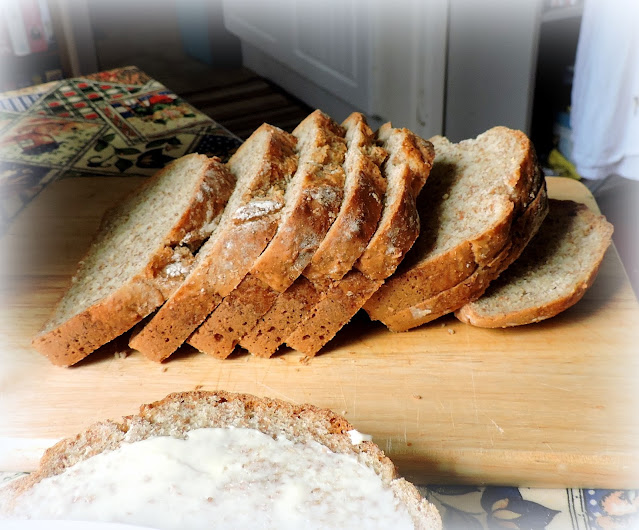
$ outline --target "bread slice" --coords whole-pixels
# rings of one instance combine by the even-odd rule
[[[338,216],[315,254],[299,278],[283,293],[279,295],[270,309],[260,320],[257,325],[240,340],[240,345],[256,356],[269,357],[275,352],[282,342],[306,317],[314,305],[318,303],[331,283],[342,278],[352,267],[354,263],[361,255],[376,229],[381,213],[386,184],[379,167],[387,155],[386,151],[375,144],[375,136],[361,113],[352,113],[342,124],[346,131],[347,150],[344,166],[346,176],[343,201]]]
[[[406,129],[396,129],[385,123],[378,132],[378,138],[390,155],[383,167],[387,185],[382,215],[378,228],[354,268],[340,281],[335,282],[326,289],[325,295],[308,313],[305,318],[285,340],[289,346],[310,356],[315,355],[357,312],[380,287],[386,278],[394,272],[419,235],[420,223],[416,207],[416,199],[429,176],[435,155],[432,144],[418,137]]]
[[[206,318],[225,296],[235,289],[276,233],[284,203],[285,191],[297,168],[297,156],[295,152],[295,138],[287,133],[265,123],[251,135],[228,161],[227,168],[237,177],[237,184],[217,228],[198,253],[196,264],[182,284],[142,329],[131,338],[129,345],[154,361],[162,361],[174,352]]]
[[[452,311],[481,296],[489,284],[518,257],[530,238],[536,233],[548,210],[545,182],[530,141],[523,133],[503,127],[495,127],[473,139],[454,144],[442,137],[432,138],[436,153],[434,166],[418,206],[423,229],[415,245],[398,270],[369,300],[364,307],[372,319],[382,321],[391,331],[403,331],[430,321]]]
[[[315,111],[297,126],[293,134],[298,140],[299,163],[297,172],[286,194],[286,204],[278,232],[235,291],[228,295],[189,339],[188,343],[200,350],[220,358],[227,358],[242,337],[256,325],[258,321],[271,307],[278,295],[290,287],[308,265],[327,234],[339,211],[344,192],[345,174],[342,166],[347,149],[344,129],[320,111]]]
[[[539,231],[526,247],[519,258],[490,285],[482,297],[458,309],[455,314],[459,320],[476,326],[493,328],[515,326],[537,322],[554,316],[578,302],[594,282],[605,253],[611,242],[613,227],[603,216],[595,214],[584,205],[571,201],[549,199],[549,212]]]
[[[95,519],[155,527],[209,527],[217,522],[225,527],[242,528],[247,520],[258,520],[263,528],[291,527],[291,520],[304,519],[309,528],[408,528],[427,530],[441,529],[441,520],[436,508],[424,499],[413,485],[397,475],[394,465],[375,444],[363,438],[347,420],[325,409],[243,394],[198,391],[172,394],[160,401],[140,407],[140,414],[95,424],[76,436],[59,442],[45,453],[38,470],[11,483],[0,492],[4,518],[66,518],[73,512],[85,520]],[[200,434],[218,434],[247,441],[248,458],[222,445],[210,447],[211,459],[190,463],[188,453]],[[112,488],[107,496],[103,490],[94,492],[95,473],[85,470],[92,464],[96,466],[103,462],[129,475],[138,486],[125,497],[127,476],[114,475],[108,483]],[[156,483],[170,469],[190,465],[198,467],[193,472],[202,487],[188,496],[190,483]],[[156,453],[138,448],[151,447],[155,449],[176,448],[180,451],[162,465],[136,471],[137,460],[124,460],[137,449],[142,461],[152,461]],[[71,481],[80,486],[70,495],[66,495]],[[320,465],[311,464],[303,457],[312,454]],[[109,510],[102,508],[108,499],[112,502]],[[219,436],[200,439],[217,442]],[[139,501],[149,497],[149,506]]]
[[[144,185],[106,216],[91,246],[79,266],[69,289],[57,305],[50,319],[32,342],[33,346],[57,365],[68,366],[78,362],[97,348],[128,330],[161,305],[185,278],[193,264],[195,251],[213,230],[235,184],[235,178],[218,159],[192,154],[176,160],[147,180]]]

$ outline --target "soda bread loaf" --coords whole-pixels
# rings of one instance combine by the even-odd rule
[[[282,342],[306,317],[311,309],[323,296],[331,282],[341,279],[349,270],[360,256],[378,226],[386,184],[379,167],[387,155],[386,151],[375,144],[375,136],[361,113],[352,113],[342,124],[346,132],[347,151],[344,163],[345,176],[344,198],[338,216],[318,249],[300,277],[283,293],[278,296],[270,309],[260,320],[257,325],[240,340],[240,345],[256,356],[269,357],[275,352]]]
[[[549,212],[538,233],[530,242],[517,260],[493,282],[479,299],[463,306],[454,313],[459,320],[476,326],[493,328],[514,326],[538,322],[556,315],[578,302],[593,283],[605,254],[611,242],[613,227],[603,216],[595,214],[584,205],[570,201],[549,199]]]
[[[391,331],[403,331],[430,321],[454,310],[479,297],[491,282],[518,257],[529,240],[537,231],[548,210],[545,182],[531,142],[523,133],[503,127],[495,127],[473,139],[454,144],[442,137],[431,138],[437,157],[418,206],[422,225],[421,234],[397,272],[369,299],[364,308],[372,319],[382,321]]]
[[[161,361],[173,353],[240,282],[275,234],[284,204],[285,191],[297,168],[296,141],[294,137],[277,128],[264,124],[251,135],[228,161],[227,167],[236,176],[237,184],[216,229],[197,254],[195,266],[180,286],[150,320],[131,339],[129,344],[152,360]]]
[[[160,401],[140,407],[140,414],[98,423],[74,437],[61,441],[45,453],[37,471],[17,480],[0,491],[0,518],[71,518],[135,524],[160,528],[246,528],[259,519],[261,528],[343,528],[387,528],[433,530],[442,528],[437,509],[421,497],[415,486],[398,476],[393,464],[376,445],[357,432],[347,420],[328,410],[243,394],[198,391],[172,394]]]
[[[301,122],[291,135],[265,124],[252,135],[225,166],[218,160],[192,154],[172,163],[105,216],[97,236],[52,318],[33,340],[34,347],[59,365],[72,365],[108,341],[134,328],[129,344],[157,362],[165,359],[185,341],[203,352],[225,359],[239,343],[254,354],[269,357],[283,343],[314,356],[362,306],[372,319],[383,321],[391,331],[404,331],[466,306],[458,315],[480,325],[479,310],[472,305],[519,255],[537,232],[549,209],[546,188],[532,145],[523,133],[498,126],[472,139],[455,144],[440,136],[425,142],[407,130],[385,125],[374,136],[360,113],[354,113],[340,126],[318,109]],[[541,305],[560,308],[581,296],[578,289],[565,300]],[[504,309],[510,323],[525,322],[528,312],[517,318]],[[544,318],[553,311],[541,310],[530,318]]]
[[[308,265],[327,234],[340,209],[344,193],[345,173],[342,166],[347,149],[344,129],[320,111],[314,111],[292,132],[298,141],[297,145],[299,160],[297,173],[286,193],[286,203],[277,233],[237,288],[225,298],[188,340],[189,344],[202,351],[220,358],[227,358],[241,338],[256,325],[259,320],[272,306],[278,295],[290,287]]]
[[[210,159],[203,155],[192,154],[178,159],[161,170],[105,217],[101,227],[87,253],[82,260],[68,290],[55,308],[52,316],[32,341],[34,348],[49,358],[54,364],[68,366],[78,362],[97,348],[127,331],[162,304],[182,282],[193,265],[195,252],[213,230],[235,184],[235,178],[218,159]]]
[[[420,231],[420,222],[416,206],[416,199],[428,179],[435,156],[433,146],[406,129],[396,129],[385,123],[378,132],[379,140],[389,156],[382,168],[386,178],[387,186],[382,214],[377,230],[353,269],[341,281],[333,282],[326,290],[325,296],[311,309],[300,324],[285,339],[287,345],[310,356],[315,355],[355,314],[379,288],[387,277],[393,273],[417,238]]]

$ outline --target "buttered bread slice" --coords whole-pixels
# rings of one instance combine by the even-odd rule
[[[160,529],[187,528],[192,529],[253,528],[257,520],[261,529],[350,529],[439,530],[443,527],[437,509],[421,496],[413,484],[398,476],[393,464],[373,442],[369,441],[343,418],[328,410],[308,405],[294,405],[283,401],[222,392],[175,393],[158,402],[142,406],[138,415],[96,424],[74,437],[62,441],[46,452],[37,470],[0,490],[0,519],[58,519],[122,523]]]
[[[459,320],[476,326],[493,328],[523,325],[541,321],[554,316],[576,304],[593,284],[605,254],[611,242],[613,227],[604,217],[593,212],[584,205],[571,201],[549,199],[549,212],[540,230],[526,247],[519,258],[493,282],[479,299],[463,306],[454,313]]]
[[[99,347],[127,331],[151,313],[167,299],[187,276],[195,260],[194,255],[199,247],[211,234],[235,185],[235,178],[218,159],[192,154],[176,160],[157,173],[106,216],[91,246],[81,262],[69,288],[55,308],[52,316],[32,342],[34,348],[49,358],[54,364],[68,366],[78,362]]]
[[[188,343],[199,350],[221,358],[228,357],[242,337],[256,325],[259,320],[272,306],[278,295],[290,287],[311,261],[337,216],[343,199],[345,179],[343,164],[347,150],[344,129],[319,110],[313,112],[298,125],[292,134],[297,138],[298,168],[291,184],[287,190],[282,218],[276,235],[253,265],[250,271],[234,291],[226,297],[189,339]]]
[[[162,361],[174,352],[242,280],[276,233],[284,203],[286,190],[297,168],[297,156],[295,152],[296,137],[265,123],[247,139],[227,163],[227,168],[237,177],[237,184],[217,228],[198,253],[196,264],[182,284],[143,328],[131,338],[129,345],[154,361]]]
[[[503,127],[495,127],[473,139],[454,144],[442,137],[431,138],[437,157],[418,205],[422,226],[420,237],[396,273],[369,299],[364,308],[372,319],[381,321],[392,331],[403,331],[430,321],[452,311],[481,296],[489,284],[519,256],[527,243],[538,230],[548,210],[545,182],[531,142],[523,133]]]

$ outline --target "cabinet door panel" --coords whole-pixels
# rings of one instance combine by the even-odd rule
[[[315,4],[302,0],[278,0],[275,5],[271,3],[259,3],[248,0],[234,0],[225,3],[225,24],[229,30],[309,80],[345,101],[365,111],[370,110],[370,81],[371,47],[370,29],[367,12],[361,8],[357,0],[329,0]]]
[[[257,2],[253,0],[224,0],[224,23],[229,31],[279,60],[284,62],[289,58],[291,11],[293,4],[293,0],[272,0],[268,2]]]

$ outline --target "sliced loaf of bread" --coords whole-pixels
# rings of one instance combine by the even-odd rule
[[[549,212],[539,231],[526,247],[519,258],[493,282],[479,299],[463,306],[454,313],[459,320],[476,326],[493,328],[514,326],[538,322],[556,315],[578,302],[593,283],[605,254],[611,242],[613,227],[603,216],[595,214],[584,205],[571,201],[549,199]]]
[[[241,339],[240,345],[256,356],[269,357],[275,352],[282,342],[306,317],[311,309],[323,296],[331,283],[342,278],[351,268],[362,253],[376,229],[381,214],[386,182],[381,173],[379,166],[387,156],[386,151],[375,144],[375,136],[361,113],[352,113],[342,124],[346,131],[347,150],[344,166],[346,176],[343,201],[338,216],[318,249],[300,277],[283,293],[278,296],[270,310],[261,318],[257,325]]]
[[[347,151],[344,129],[322,112],[315,111],[299,124],[292,133],[297,139],[298,169],[287,191],[281,223],[275,236],[236,289],[226,297],[189,339],[188,343],[199,350],[221,358],[227,357],[242,337],[256,325],[259,320],[272,306],[278,295],[288,289],[309,264],[337,216],[343,199],[345,175],[342,165]]]
[[[227,163],[227,168],[237,177],[237,184],[216,229],[197,254],[195,265],[185,280],[153,317],[130,340],[130,346],[154,361],[162,361],[174,352],[241,281],[276,233],[287,187],[297,168],[296,141],[293,136],[265,123],[247,139]]]
[[[355,266],[342,280],[331,283],[326,289],[323,298],[312,307],[303,320],[284,340],[289,346],[310,356],[316,354],[362,307],[373,293],[377,291],[387,277],[394,272],[419,235],[420,223],[416,205],[417,197],[429,177],[435,154],[432,144],[420,138],[406,129],[396,129],[385,123],[378,132],[378,139],[389,155],[382,168],[387,184],[382,215],[377,229]]]
[[[34,348],[48,357],[54,364],[68,366],[81,360],[97,348],[127,331],[152,312],[168,298],[187,276],[195,260],[194,255],[198,248],[214,229],[235,184],[235,178],[218,159],[192,154],[174,161],[145,182],[143,186],[107,215],[89,250],[80,263],[69,289],[55,308],[52,316],[32,342]]]
[[[415,327],[451,312],[482,295],[489,284],[518,257],[529,240],[538,230],[548,210],[545,182],[531,142],[523,133],[503,127],[495,127],[473,139],[454,144],[442,137],[432,138],[436,154],[432,172],[418,205],[422,226],[420,237],[396,273],[369,299],[364,308],[372,319],[382,321],[391,331],[402,331]]]
[[[95,424],[73,438],[63,440],[46,452],[37,470],[0,490],[0,519],[72,519],[133,524],[159,528],[248,528],[259,520],[261,528],[359,528],[441,530],[441,519],[435,506],[423,499],[413,484],[399,477],[392,462],[373,442],[365,440],[346,419],[325,409],[243,394],[201,391],[172,394],[157,402],[141,407],[139,414]]]

